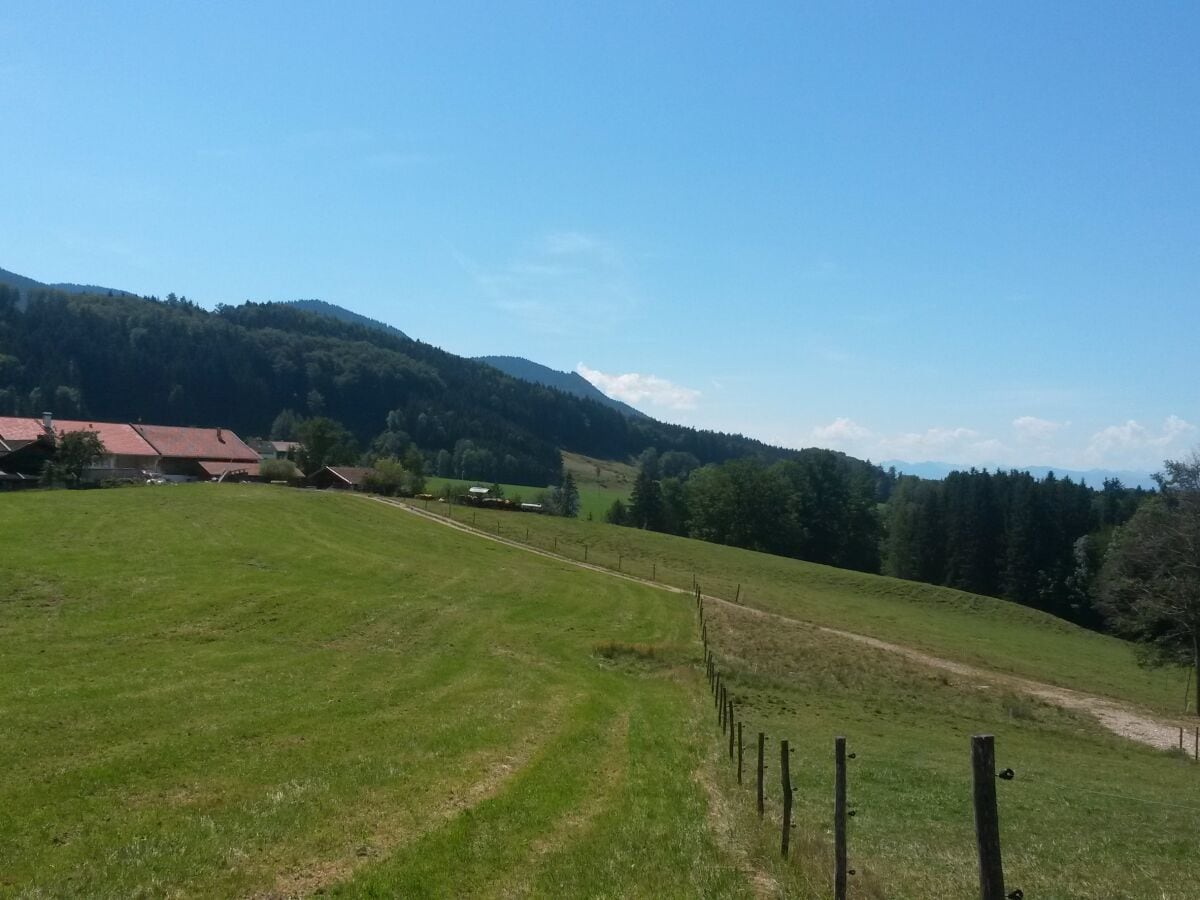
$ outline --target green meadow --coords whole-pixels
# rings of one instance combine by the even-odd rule
[[[502,536],[574,559],[689,590],[695,578],[707,594],[818,625],[846,630],[919,649],[948,659],[1132,703],[1169,715],[1181,713],[1189,679],[1184,670],[1149,670],[1138,666],[1131,645],[1011,602],[918,583],[846,570],[668,535],[580,520],[479,511],[473,518],[468,510],[431,505],[431,511],[492,534],[500,524]]]
[[[607,512],[615,500],[629,501],[636,470],[628,464],[597,460],[577,454],[563,453],[564,465],[575,478],[579,492],[579,519],[603,522]],[[489,483],[430,476],[427,480],[427,491],[440,498],[445,497],[447,485],[451,487],[453,495],[463,494],[471,485],[493,486]],[[537,502],[540,495],[551,488],[509,484],[500,484],[505,497],[526,502]]]
[[[0,894],[12,896],[296,896],[322,892],[348,896],[744,896],[748,884],[717,848],[706,824],[706,800],[693,774],[703,763],[691,611],[676,597],[465,536],[390,507],[357,498],[266,487],[199,484],[177,487],[16,495],[0,499],[6,526],[0,565],[0,810]],[[606,642],[654,644],[660,652],[653,666],[631,666],[595,652]]]
[[[260,486],[198,485],[0,497],[5,527],[0,567],[0,896],[829,897],[832,737],[845,733],[856,756],[850,768],[852,897],[970,897],[975,881],[968,759],[969,734],[995,733],[999,763],[1018,773],[999,787],[1007,881],[1030,897],[1193,897],[1198,870],[1192,844],[1200,819],[1199,768],[1180,756],[1146,749],[1105,732],[1091,720],[1001,689],[980,686],[802,624],[709,603],[710,642],[746,728],[748,776],[758,729],[768,734],[767,816],[757,820],[750,783],[739,785],[714,716],[691,598],[485,540],[370,498]],[[531,542],[594,561],[688,586],[694,570],[706,592],[740,596],[752,606],[928,649],[949,657],[1163,708],[1179,704],[1174,684],[1136,668],[1129,648],[1002,602],[584,521],[481,512],[479,526]],[[788,861],[778,856],[778,743],[792,740],[797,825]]]

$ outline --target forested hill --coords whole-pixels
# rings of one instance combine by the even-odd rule
[[[403,338],[409,337],[404,332],[392,326],[328,302],[317,299],[304,299],[291,301],[287,304],[296,308],[342,321],[361,325],[379,330]]]
[[[115,289],[92,285],[82,285],[69,283],[47,284],[35,280],[0,268],[0,284],[16,289],[24,295],[34,290],[52,289],[71,294],[89,293],[94,294],[113,294],[133,296],[127,292]]]
[[[562,372],[520,357],[506,356],[483,356],[474,359],[492,366],[513,377],[559,390],[582,398],[591,399],[617,410],[628,416],[645,418],[645,414],[623,402],[607,396],[579,374],[574,372]]]
[[[267,434],[275,417],[288,408],[300,416],[325,415],[343,422],[363,446],[387,431],[398,445],[411,440],[429,460],[450,455],[456,475],[527,484],[547,484],[559,477],[561,448],[600,458],[623,459],[651,447],[691,453],[702,463],[750,456],[766,461],[788,458],[795,454],[744,437],[680,427],[645,418],[633,419],[601,404],[507,376],[496,369],[378,329],[321,316],[284,304],[248,304],[209,312],[183,300],[69,294],[45,289],[27,291],[23,310],[18,290],[0,285],[0,414],[36,415],[47,409],[59,416],[179,424],[222,424],[247,435]]]

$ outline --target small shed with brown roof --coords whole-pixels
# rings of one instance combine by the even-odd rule
[[[320,489],[325,489],[329,488],[338,489],[361,490],[365,489],[367,477],[375,471],[371,468],[359,467],[339,467],[327,466],[308,476],[308,480],[311,485]]]

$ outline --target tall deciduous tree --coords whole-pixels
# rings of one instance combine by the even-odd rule
[[[71,431],[58,435],[53,459],[47,465],[45,480],[50,483],[61,480],[71,486],[77,486],[81,482],[84,470],[103,458],[107,451],[99,436],[94,431]]]
[[[1196,683],[1195,712],[1200,716],[1200,455],[1194,454],[1187,460],[1165,462],[1164,472],[1158,476],[1160,494],[1143,502],[1132,518],[1115,532],[1107,553],[1101,577],[1100,608],[1117,629],[1140,643],[1143,660],[1151,665],[1176,664],[1193,666]]]
[[[349,465],[354,463],[359,455],[354,438],[340,423],[325,417],[318,417],[303,421],[296,430],[301,444],[298,460],[300,466],[305,473],[310,475],[328,465]]]

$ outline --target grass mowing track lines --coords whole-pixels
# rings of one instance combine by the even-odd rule
[[[741,799],[727,805],[736,822],[720,832],[733,838],[735,854],[754,860],[788,897],[829,895],[832,735],[846,733],[859,759],[850,766],[851,800],[861,813],[851,820],[851,865],[859,870],[853,881],[858,897],[968,896],[975,882],[966,737],[981,730],[997,734],[1000,765],[1017,769],[1017,780],[1000,786],[1001,818],[1009,883],[1031,895],[1058,897],[1139,896],[1194,897],[1200,872],[1187,846],[1200,822],[1197,766],[1180,757],[1133,745],[1107,733],[1092,717],[1031,698],[1001,677],[988,684],[795,621],[728,604],[706,603],[710,636],[723,676],[751,737],[762,727],[774,741],[787,737],[797,750],[792,772],[796,795],[798,859],[786,864],[778,859],[778,783],[768,750],[768,823],[760,826],[753,812],[752,789],[736,785],[723,741],[710,711],[711,758],[722,793]],[[1086,656],[1098,646],[1108,651],[1101,660],[1119,668],[1112,676],[1138,674],[1128,647],[1021,611],[1001,608],[980,616],[980,636],[993,638],[992,659],[1027,640],[1042,641],[1063,662],[1063,672],[1049,671],[1052,680],[1080,680],[1095,662]],[[540,520],[549,533],[573,535],[586,528],[593,547],[605,540],[620,541],[626,554],[646,560],[662,537],[625,529],[610,537],[579,523]],[[705,555],[712,548],[757,559],[757,554],[694,545],[694,561],[706,584]],[[830,582],[862,580],[871,589],[869,576],[823,572]],[[943,596],[930,603],[918,599],[931,619],[938,617]],[[939,627],[950,634],[960,610],[940,611],[953,624]],[[877,630],[887,609],[865,620]],[[880,594],[895,589],[886,584],[874,586]],[[832,618],[842,611],[817,609]]]
[[[0,821],[0,855],[18,862],[0,873],[0,894],[271,894],[278,872],[302,873],[351,858],[325,890],[420,895],[448,885],[481,896],[738,896],[778,889],[792,898],[827,896],[832,734],[845,733],[858,757],[850,769],[852,897],[967,896],[974,885],[966,735],[995,731],[1000,763],[1018,771],[999,791],[1008,883],[1035,897],[1193,897],[1197,874],[1191,845],[1200,815],[1193,764],[1117,740],[1088,719],[806,627],[712,603],[709,635],[750,741],[759,728],[793,743],[798,853],[788,863],[778,859],[777,786],[768,768],[768,819],[758,824],[750,786],[735,785],[699,668],[693,608],[686,599],[467,537],[370,502],[265,488],[199,485],[176,489],[47,494],[2,501],[22,527],[6,545],[0,572],[12,587],[0,604],[0,745],[13,763],[0,782],[0,804],[19,815]],[[801,608],[901,643],[923,615],[936,644],[966,628],[967,614],[941,592],[907,597],[892,582],[801,565],[774,583],[767,565],[755,591],[784,599],[790,584],[805,587]],[[1084,680],[1095,640],[1001,607],[981,609],[965,653],[1002,655],[1028,639],[1042,642],[1036,664],[1060,681]],[[612,528],[587,538],[620,543],[640,560],[660,559],[658,536]],[[696,544],[680,560],[727,562],[752,570],[760,555]],[[653,658],[596,656],[592,648],[604,642],[654,645]],[[713,829],[704,772],[709,772],[729,827]],[[496,792],[471,792],[509,758],[515,763]]]
[[[520,866],[522,885],[594,871],[600,893],[612,885],[643,896],[677,882],[684,897],[698,884],[714,896],[743,894],[744,887],[714,852],[704,823],[702,794],[689,778],[704,745],[686,740],[689,718],[696,714],[688,668],[665,677],[609,664],[591,651],[604,640],[656,644],[676,668],[694,651],[690,611],[674,597],[578,572],[345,498],[257,487],[197,485],[177,488],[16,495],[1,502],[10,523],[0,561],[0,747],[8,764],[0,778],[0,895],[266,895],[348,877],[351,884],[423,883],[421,860],[395,866],[409,846],[452,847],[465,821],[503,821],[503,810],[524,810],[524,831],[511,837]],[[552,851],[531,858],[524,835],[552,836],[577,801],[591,758],[566,736],[587,737],[623,714],[630,720],[616,819],[607,804]],[[599,848],[609,848],[619,873],[580,865]],[[472,790],[512,760],[495,794]],[[462,865],[465,882],[486,893],[479,866]],[[688,840],[649,840],[664,831]]]

